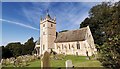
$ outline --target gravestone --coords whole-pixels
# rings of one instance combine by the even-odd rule
[[[66,69],[73,69],[73,65],[71,60],[67,60],[65,64],[66,64]]]
[[[6,65],[6,60],[4,59],[2,59],[1,63],[2,67],[4,65]]]
[[[46,51],[42,57],[41,60],[41,69],[50,69],[50,56],[49,52]]]
[[[3,63],[3,59],[1,59],[0,63],[2,64]]]
[[[3,59],[1,59],[0,64],[0,69],[2,68]]]

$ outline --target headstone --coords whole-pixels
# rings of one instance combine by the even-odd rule
[[[67,60],[65,64],[66,64],[66,69],[73,69],[73,65],[71,60]]]
[[[3,63],[3,59],[2,58],[0,63]]]
[[[41,69],[50,69],[50,56],[49,52],[46,51],[41,59]]]
[[[2,67],[4,65],[6,65],[6,60],[4,59],[2,59],[1,63]]]
[[[0,69],[2,68],[3,59],[1,59],[0,65]]]
[[[9,65],[10,63],[10,59],[7,58],[6,60],[6,64]]]
[[[22,60],[22,65],[25,66],[27,65],[27,63],[25,59]]]

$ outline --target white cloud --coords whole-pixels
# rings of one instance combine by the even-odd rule
[[[59,30],[65,27],[66,28],[66,30],[69,25],[69,29],[72,29],[73,24],[74,25],[78,27],[81,22],[88,16],[88,10],[86,10],[86,9],[91,7],[96,4],[99,4],[97,3],[92,2],[94,3],[89,2],[87,3],[88,2],[83,2],[82,4],[82,1],[79,5],[78,2],[75,7],[75,4],[71,3],[61,3],[63,4],[59,3],[48,3],[44,2],[38,3],[34,2],[30,4],[33,6],[28,8],[24,6],[23,5],[22,10],[24,15],[27,19],[28,21],[29,19],[30,23],[35,24],[38,26],[39,26],[39,21],[41,16],[44,16],[45,12],[47,9],[51,9],[50,11],[52,14],[57,16],[57,26]],[[57,5],[57,9],[56,7]],[[68,26],[66,27],[64,26]]]
[[[41,11],[42,10],[34,10],[33,8],[29,9],[28,9],[24,7],[22,9],[24,15],[27,19],[27,21],[28,19],[30,23],[31,22],[33,24],[38,25],[36,24],[37,20],[39,20],[40,17],[39,14]]]
[[[0,19],[0,21],[3,21],[8,23],[15,24],[19,26],[21,26],[27,28],[28,28],[39,31],[39,29],[33,27],[28,25],[26,25],[22,23],[12,21],[4,19]]]
[[[57,31],[67,29],[67,30],[78,29],[80,25],[81,22],[87,17],[88,17],[89,13],[88,15],[88,10],[91,8],[89,7],[95,5],[95,3],[81,3],[83,4],[79,3],[81,4],[77,3],[75,7],[75,4],[69,3],[63,3],[65,4],[61,4],[58,10],[54,11],[57,12],[58,15],[57,15],[59,19],[56,20],[58,20],[57,23],[58,21],[57,26]],[[62,10],[62,11],[59,10],[63,9]]]
[[[40,2],[42,3],[32,2],[31,4],[32,6],[28,8],[29,7],[22,6],[22,11],[24,15],[27,19],[28,20],[33,24],[36,24],[34,25],[39,26],[38,24],[39,24],[40,17],[44,14],[46,10],[50,7],[50,3],[46,3],[42,2],[44,3]]]

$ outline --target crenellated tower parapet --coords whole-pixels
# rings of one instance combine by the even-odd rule
[[[43,23],[47,21],[52,23],[56,23],[56,17],[52,18],[50,16],[48,12],[45,18],[42,18],[41,16],[40,23]]]

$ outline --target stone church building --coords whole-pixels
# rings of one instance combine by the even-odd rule
[[[37,54],[37,55],[41,55],[42,54],[46,51],[49,51],[50,53],[51,49],[57,53],[57,54],[61,54],[76,55],[86,56],[86,54],[87,56],[86,51],[90,57],[91,55],[95,54],[96,50],[94,43],[94,40],[90,30],[89,26],[79,29],[75,30],[72,30],[64,32],[58,33],[56,35],[56,18],[51,18],[51,16],[47,13],[44,19],[42,18],[41,17],[40,24],[40,37],[36,43],[35,50],[36,48]]]

